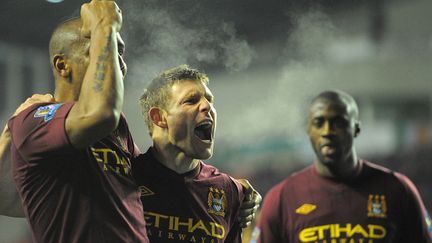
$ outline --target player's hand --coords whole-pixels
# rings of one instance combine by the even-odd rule
[[[13,117],[14,117],[27,108],[32,105],[38,103],[50,103],[55,102],[55,101],[54,97],[50,94],[33,94],[31,97],[27,98],[25,102],[23,103],[17,108],[12,116]]]
[[[105,0],[93,0],[90,2],[82,5],[80,13],[81,17],[82,25],[81,34],[86,37],[91,37],[91,35],[97,28],[106,27],[113,27],[115,32],[119,32],[121,28],[122,24],[122,14],[120,9],[117,4],[113,1]]]
[[[244,228],[251,224],[253,220],[254,220],[258,209],[262,200],[262,198],[260,194],[255,190],[249,182],[248,180],[244,179],[238,179],[238,180],[242,185],[244,190],[245,196],[240,208],[239,218],[238,216],[239,225],[243,228]]]

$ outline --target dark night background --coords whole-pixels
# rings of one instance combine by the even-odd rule
[[[271,186],[295,171],[311,163],[313,156],[305,130],[306,113],[308,101],[319,92],[326,89],[342,89],[353,95],[359,103],[363,130],[356,143],[359,156],[407,174],[420,189],[428,211],[432,210],[432,192],[431,188],[432,158],[432,33],[431,16],[432,2],[427,0],[404,1],[400,0],[265,0],[124,0],[116,2],[122,8],[124,19],[122,33],[126,43],[126,58],[129,68],[126,84],[126,99],[124,108],[136,141],[144,151],[151,143],[139,111],[137,100],[146,84],[160,71],[180,64],[187,63],[206,72],[210,78],[210,87],[216,98],[215,104],[218,111],[218,124],[215,154],[209,162],[237,177],[248,177],[263,196]],[[44,0],[0,0],[0,121],[5,123],[14,109],[32,93],[47,93],[53,91],[53,80],[49,66],[47,49],[50,33],[59,22],[78,10],[83,1],[68,0],[58,3],[51,3]],[[0,242],[29,242],[29,234],[24,220],[0,216]]]

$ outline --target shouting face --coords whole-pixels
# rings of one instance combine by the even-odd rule
[[[213,95],[207,86],[203,83],[199,81],[186,80],[182,80],[175,83],[171,88],[171,98],[167,105],[166,111],[167,135],[169,143],[181,150],[187,156],[194,159],[207,159],[211,157],[213,153],[214,140],[214,136],[216,125],[216,111],[213,105]]]

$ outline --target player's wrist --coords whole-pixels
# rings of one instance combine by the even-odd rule
[[[115,33],[119,32],[122,26],[122,21],[120,17],[104,17],[100,19],[99,19],[92,29],[92,33],[99,31],[107,31],[109,30],[115,32]]]

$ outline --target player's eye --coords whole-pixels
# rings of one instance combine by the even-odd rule
[[[314,120],[313,118],[312,124],[313,126],[319,128],[323,125],[324,121],[324,119],[320,118],[315,118]]]
[[[189,104],[196,104],[198,102],[199,98],[196,96],[191,96],[193,97],[189,97],[184,100],[184,103]]]

